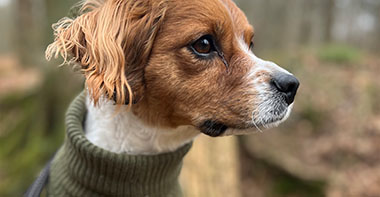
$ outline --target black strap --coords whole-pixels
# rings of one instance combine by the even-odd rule
[[[46,165],[42,171],[40,173],[38,177],[28,189],[24,195],[24,197],[39,197],[42,192],[44,188],[48,182],[50,168],[51,160],[46,164]]]

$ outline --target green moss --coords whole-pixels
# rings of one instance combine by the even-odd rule
[[[332,62],[340,64],[347,63],[355,63],[359,61],[361,56],[360,51],[354,48],[348,46],[340,45],[328,45],[318,50],[317,56],[318,56],[320,60],[328,62]]]
[[[32,92],[25,94],[14,94],[3,96],[0,100],[0,122],[2,131],[0,131],[0,196],[20,196],[32,182],[38,174],[38,173],[53,154],[62,143],[64,134],[64,112],[70,99],[67,98],[73,96],[73,88],[67,88],[66,92],[61,90],[60,94],[53,92],[60,90],[43,88],[44,89],[37,89]],[[55,99],[63,96],[64,99]]]
[[[324,193],[325,183],[321,181],[313,181],[301,180],[292,176],[286,174],[282,174],[276,177],[275,178],[273,188],[273,197],[283,197],[287,196],[298,197],[322,197],[326,195]]]

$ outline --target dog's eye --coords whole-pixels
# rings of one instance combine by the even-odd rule
[[[191,47],[197,54],[198,55],[207,55],[212,52],[215,51],[214,43],[212,37],[210,36],[203,36],[192,44]]]
[[[249,48],[252,50],[254,47],[254,42],[252,41],[251,40]]]

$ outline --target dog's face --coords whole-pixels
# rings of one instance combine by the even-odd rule
[[[101,6],[73,21],[69,27],[62,28],[60,32],[66,40],[76,40],[68,43],[60,41],[59,37],[53,45],[55,51],[69,50],[75,60],[81,64],[87,79],[87,85],[95,102],[103,93],[118,103],[134,103],[132,109],[135,114],[151,125],[164,127],[176,127],[182,125],[193,125],[207,135],[214,136],[245,133],[248,129],[261,126],[266,127],[273,126],[285,120],[290,112],[299,83],[291,74],[273,63],[259,59],[252,52],[254,32],[241,10],[230,0],[171,0],[163,1],[109,0]],[[86,28],[84,21],[75,27],[76,21],[93,20],[98,23],[123,23],[121,24],[108,24],[104,29],[108,28],[110,39],[97,40],[96,36],[105,36],[90,28],[102,29],[95,25]],[[99,17],[105,19],[107,14],[105,10],[117,14],[108,21],[100,21]],[[115,45],[122,45],[113,50],[106,50],[115,46],[109,43],[116,40]],[[73,28],[83,29],[77,33]],[[74,33],[80,34],[72,38]],[[128,89],[131,94],[124,93]],[[122,14],[117,12],[128,12]],[[107,49],[96,49],[102,47]],[[122,59],[117,61],[112,59]]]

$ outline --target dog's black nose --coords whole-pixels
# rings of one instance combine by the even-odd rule
[[[272,79],[272,84],[279,92],[284,93],[286,102],[290,105],[292,103],[293,103],[297,90],[300,84],[298,80],[292,75],[283,73],[277,73]]]

